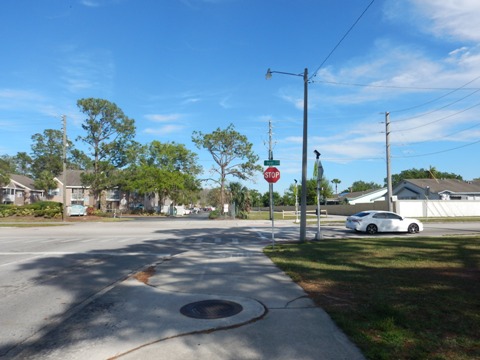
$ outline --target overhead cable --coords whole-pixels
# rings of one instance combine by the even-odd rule
[[[330,52],[313,74],[309,79],[309,82],[314,76],[315,78],[318,72],[323,66],[330,57],[336,50],[343,41],[353,29],[368,10],[375,0],[372,0],[353,24],[344,35]]]

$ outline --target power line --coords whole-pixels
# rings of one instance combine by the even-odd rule
[[[410,120],[425,116],[444,109],[461,101],[475,94],[480,91],[480,89],[477,90],[467,95],[462,98],[456,100],[441,107],[425,113],[412,117],[409,118],[392,121],[394,123],[409,121]],[[478,104],[475,105],[467,109],[468,110],[478,105]],[[405,130],[401,130],[399,131],[403,131]],[[460,113],[463,112],[462,110]]]
[[[405,156],[392,156],[395,158],[408,158],[419,157],[435,155],[443,153],[452,151],[466,147],[479,143],[480,143],[480,140],[477,140],[477,141],[462,145],[463,146],[460,146],[448,149],[435,152],[422,154]]]
[[[399,110],[391,111],[390,113],[402,112],[411,110],[420,107],[422,107],[429,104],[437,101],[460,90],[465,88],[466,86],[479,79],[480,77],[480,76],[477,76],[477,77],[471,80],[460,87],[453,90],[437,98],[421,104],[407,108]],[[480,89],[476,89],[477,91],[480,90]]]
[[[369,4],[357,19],[344,35],[330,52],[317,69],[313,74],[308,80],[310,81],[313,77],[316,77],[318,72],[323,66],[330,57],[336,50],[343,41],[353,29],[368,10],[375,0],[372,0]]]
[[[395,132],[404,132],[413,130],[430,125],[446,119],[457,115],[470,110],[480,105],[480,103],[476,103],[470,107],[457,112],[444,117],[427,123],[411,128],[405,129],[395,130]]]
[[[378,88],[394,89],[417,90],[421,90],[444,91],[448,91],[452,90],[452,93],[459,90],[476,90],[480,89],[480,88],[468,88],[463,86],[460,88],[454,88],[432,87],[409,86],[389,85],[376,85],[370,84],[352,83],[340,82],[321,80],[315,80],[314,83],[322,83],[334,85],[347,86],[355,87]],[[450,93],[447,94],[440,97],[440,98],[444,97],[450,94]],[[404,111],[402,110],[396,110],[395,112]]]
[[[439,140],[448,138],[465,131],[469,130],[478,126],[480,126],[480,123],[477,123],[467,128],[451,133],[447,135],[435,138],[422,141],[413,142],[409,142],[408,145],[412,145],[426,143],[437,141]],[[403,146],[408,146],[406,145],[393,145],[398,147]]]

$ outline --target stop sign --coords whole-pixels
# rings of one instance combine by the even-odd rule
[[[268,167],[264,172],[264,178],[267,182],[272,183],[273,183],[277,182],[280,178],[280,171],[275,167]]]

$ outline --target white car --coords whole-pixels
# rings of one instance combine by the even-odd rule
[[[375,234],[378,232],[400,232],[417,233],[423,230],[423,225],[420,221],[416,219],[403,217],[393,212],[383,211],[375,211],[363,211],[348,217],[345,224],[347,228],[357,231],[365,232],[369,234]]]

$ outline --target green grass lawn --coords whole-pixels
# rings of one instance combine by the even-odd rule
[[[361,349],[368,359],[480,359],[480,237],[458,237],[424,238],[404,236],[400,238],[375,238],[335,239],[309,243],[277,245],[274,249],[267,247],[264,252],[295,281],[307,291],[318,305],[327,311],[337,324]]]

